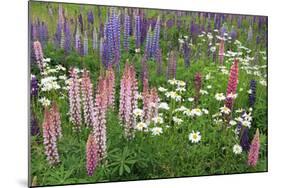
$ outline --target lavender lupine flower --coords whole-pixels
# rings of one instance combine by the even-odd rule
[[[81,12],[78,17],[78,21],[81,31],[82,34],[84,30],[83,25],[83,18]]]
[[[81,115],[81,108],[80,89],[80,84],[77,71],[76,69],[72,68],[70,71],[69,89],[68,94],[69,94],[70,112],[70,120],[74,125],[76,127],[73,127],[74,131],[80,131],[81,129],[82,120]]]
[[[83,49],[83,55],[86,56],[88,55],[88,38],[86,30],[84,34]]]
[[[83,110],[84,120],[85,124],[89,127],[92,127],[94,122],[93,121],[94,106],[93,101],[93,88],[90,77],[89,71],[85,70],[84,69],[82,76],[81,86],[82,94]]]
[[[136,122],[135,118],[133,114],[133,110],[137,108],[137,101],[138,87],[137,83],[136,74],[133,66],[126,62],[125,69],[122,76],[120,86],[121,86],[120,91],[120,99],[119,114],[121,122],[124,124],[125,134],[128,139],[132,139],[134,136],[134,130]]]
[[[258,162],[260,146],[259,131],[259,129],[257,129],[253,139],[251,143],[250,149],[248,155],[248,165],[251,166],[256,166],[257,162]]]
[[[43,55],[44,57],[41,44],[39,41],[35,41],[33,44],[33,48],[36,62],[37,63],[40,70],[41,71],[43,71],[44,65],[43,60],[43,58],[44,60]]]
[[[140,17],[141,16],[137,15],[135,17],[135,35],[134,33],[135,37],[135,41],[136,49],[140,49],[141,43],[141,27],[140,29],[141,25]]]
[[[247,39],[248,42],[251,42],[253,37],[253,33],[252,26],[250,26],[248,30],[248,34]]]
[[[56,139],[60,139],[62,136],[61,120],[59,111],[58,107],[56,103],[53,103],[51,109],[50,108],[50,113],[52,120],[54,134],[56,137]]]
[[[35,75],[31,75],[31,80],[30,89],[31,89],[30,93],[31,97],[35,97],[38,96],[38,89],[39,91],[38,81]]]
[[[59,23],[58,21],[57,26],[54,38],[54,43],[56,47],[60,47],[61,43],[62,30],[62,26],[60,22]]]
[[[60,42],[59,40],[60,44],[60,48],[63,49],[65,48],[64,44],[65,46],[65,35],[63,27],[61,29],[60,35],[61,33]]]
[[[223,37],[226,32],[227,34],[227,27],[224,25],[223,25],[220,30],[220,36]]]
[[[87,143],[86,146],[86,167],[88,176],[92,176],[93,175],[97,165],[98,165],[98,159],[97,148],[97,144],[94,136],[91,132],[88,137]]]
[[[145,51],[145,55],[146,53],[148,57],[151,57],[152,55],[152,44],[153,40],[152,42],[153,37],[153,33],[151,31],[151,26],[150,24],[148,31],[147,30],[146,42]]]
[[[93,31],[93,37],[92,44],[93,50],[98,50],[99,46],[98,48],[99,43],[98,34],[96,30],[96,28],[94,28]]]
[[[157,70],[157,74],[160,75],[162,74],[162,53],[160,47],[156,52],[156,56]]]
[[[190,48],[187,40],[185,40],[183,45],[183,49],[184,61],[186,67],[189,67],[190,63],[190,55],[191,49]]]
[[[194,96],[195,100],[195,103],[198,105],[199,100],[200,96],[200,91],[202,87],[202,77],[201,72],[200,74],[199,72],[195,74],[194,84],[195,86],[195,98]]]
[[[243,129],[241,133],[240,144],[244,151],[248,151],[250,148],[249,133],[249,128],[247,127],[243,127]],[[240,122],[239,122],[240,124],[242,123]]]
[[[94,16],[92,10],[91,10],[89,11],[88,12],[88,23],[93,24],[94,22]]]
[[[176,53],[173,51],[171,51],[169,55],[168,63],[167,72],[167,78],[170,79],[176,78],[176,74],[177,60]]]
[[[104,78],[100,77],[98,82],[96,95],[95,100],[93,117],[94,119],[93,124],[94,136],[96,141],[97,147],[97,156],[99,161],[106,157],[106,108],[107,104],[106,91],[106,81]]]
[[[147,19],[143,16],[141,20],[141,44],[143,44],[145,42],[146,38],[146,36],[148,28],[148,23]]]
[[[124,40],[123,38],[124,42],[124,48],[127,52],[129,49],[129,42],[130,26],[130,18],[128,14],[126,12],[124,19]]]
[[[82,49],[81,38],[79,28],[77,28],[75,36],[75,49],[77,53],[81,54]]]
[[[255,80],[251,80],[250,83],[250,88],[249,93],[250,91],[249,96],[249,101],[250,107],[254,107],[256,96],[256,82]]]
[[[65,53],[69,54],[68,53],[70,52],[71,48],[71,33],[69,23],[68,21],[65,21],[64,28],[65,37],[64,35],[65,38],[64,43],[64,47]]]
[[[231,31],[230,35],[232,39],[232,41],[235,41],[237,37],[237,32],[235,28],[234,27],[233,25]]]
[[[158,15],[157,21],[155,25],[153,36],[152,45],[152,57],[155,58],[155,53],[156,51],[159,47],[160,29],[160,18]]]
[[[48,161],[50,165],[55,165],[59,163],[60,161],[57,146],[57,139],[54,130],[54,128],[51,115],[48,109],[45,109],[44,118],[42,128],[43,126],[43,135],[44,141],[43,141],[45,148],[45,153],[47,157],[47,161]]]
[[[31,117],[30,122],[31,120],[30,124],[31,122],[31,135],[34,136],[38,136],[40,133],[40,129],[38,123],[38,121],[36,117],[34,112],[32,110],[31,115]]]

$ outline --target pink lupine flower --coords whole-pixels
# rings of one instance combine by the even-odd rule
[[[218,53],[219,57],[219,62],[222,66],[224,59],[224,50],[225,52],[224,45],[224,40],[221,40],[220,44],[219,45],[219,55]]]
[[[93,118],[93,126],[94,134],[97,146],[97,153],[98,159],[99,161],[106,157],[106,107],[107,103],[106,90],[106,80],[102,77],[100,77],[98,82],[96,95],[95,100]]]
[[[195,103],[198,104],[200,96],[200,91],[202,87],[202,75],[200,73],[196,73],[195,76],[194,82],[195,86]]]
[[[74,130],[75,131],[80,131],[81,129],[82,120],[81,115],[81,108],[80,89],[80,83],[78,79],[78,75],[77,71],[73,68],[70,71],[70,77],[69,88],[69,92],[70,112],[70,121],[75,125]]]
[[[251,143],[250,149],[248,155],[248,165],[251,166],[256,166],[256,165],[258,161],[259,155],[260,143],[259,134],[259,130],[257,129],[253,139]]]
[[[125,134],[129,140],[130,139],[133,138],[134,134],[134,130],[136,122],[135,118],[133,114],[133,110],[137,108],[137,100],[138,88],[135,70],[134,67],[127,62],[125,66],[125,69],[121,79],[120,100],[119,115],[121,120],[124,124]]]
[[[87,141],[86,148],[86,167],[88,176],[92,176],[95,170],[98,163],[97,147],[97,143],[96,143],[94,135],[91,133],[90,133]]]
[[[45,110],[43,123],[42,128],[43,126],[43,133],[44,143],[43,141],[45,148],[45,153],[47,157],[47,159],[50,165],[54,165],[60,162],[59,157],[57,146],[57,142],[56,144],[57,138],[55,132],[53,123],[52,118],[52,116],[47,108]]]
[[[107,105],[108,107],[112,107],[114,106],[115,94],[115,75],[114,71],[111,66],[106,72],[106,79],[107,95]]]
[[[43,71],[44,66],[43,63],[43,58],[44,60],[43,55],[44,57],[41,44],[39,41],[35,41],[33,42],[33,46],[35,57],[36,63],[38,64],[40,71]]]
[[[238,72],[239,74],[238,60],[236,59],[235,58],[234,63],[231,67],[230,72],[228,83],[226,95],[227,96],[226,98],[225,105],[230,109],[232,109],[233,105],[234,98],[229,96],[232,95],[236,94],[236,92],[238,81]]]
[[[60,115],[58,107],[56,103],[53,103],[51,109],[50,108],[50,112],[52,119],[54,128],[54,132],[57,139],[61,138],[62,136],[61,121]]]
[[[89,127],[92,127],[93,125],[93,114],[94,110],[93,97],[93,92],[92,88],[93,88],[90,77],[89,72],[90,71],[84,70],[82,76],[81,88],[82,92],[83,110],[84,120],[85,124]]]
[[[149,91],[145,91],[147,92],[143,93],[143,121],[147,123],[145,124],[150,124],[150,122],[152,118],[157,116],[158,114],[158,96],[157,89],[155,88],[153,88]]]

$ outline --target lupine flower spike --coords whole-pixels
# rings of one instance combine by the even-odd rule
[[[97,144],[94,135],[91,133],[90,133],[87,141],[86,148],[86,161],[87,159],[86,166],[88,176],[92,176],[93,175],[95,170],[98,163],[97,146]]]
[[[259,130],[257,129],[253,139],[251,143],[251,144],[248,156],[248,165],[251,166],[256,166],[257,162],[258,162],[259,154],[260,145]]]
[[[58,107],[56,103],[53,103],[51,108],[50,111],[52,118],[53,123],[54,133],[57,139],[61,138],[62,136],[61,120],[59,111]]]
[[[236,93],[236,88],[237,90],[239,68],[238,67],[238,61],[239,60],[235,59],[233,65],[231,66],[229,78],[228,83],[226,95],[227,96],[226,99],[225,104],[227,108],[232,109],[233,105],[233,103]]]

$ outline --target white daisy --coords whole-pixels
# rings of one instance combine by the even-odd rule
[[[46,107],[47,106],[49,106],[51,102],[50,101],[50,100],[45,97],[44,97],[40,99],[39,100],[39,101],[42,105]]]
[[[220,108],[221,113],[228,114],[232,111],[227,107],[224,105],[224,106]]]
[[[216,100],[221,101],[225,100],[226,98],[224,94],[222,93],[216,93],[215,96]]]
[[[189,135],[189,140],[193,143],[198,143],[201,139],[201,135],[199,131],[196,132],[192,131]]]
[[[143,112],[143,110],[136,108],[138,109],[134,109],[133,112],[133,114],[137,117],[138,117],[142,116]]]
[[[235,144],[233,147],[233,152],[236,156],[237,155],[242,153],[242,148],[239,144]]]
[[[152,121],[156,124],[162,124],[163,122],[163,118],[159,116],[152,118]]]
[[[160,103],[158,108],[160,109],[169,110],[170,109],[167,103],[163,102],[161,103]]]
[[[161,92],[166,92],[167,90],[167,89],[163,87],[160,87],[157,89]]]
[[[136,126],[136,129],[140,131],[141,131],[147,128],[147,124],[143,122],[139,122]]]
[[[198,108],[194,108],[196,109],[192,109],[191,113],[197,116],[201,116],[202,115],[202,111]]]
[[[194,100],[194,98],[190,97],[188,99],[189,102],[193,102]]]
[[[163,131],[161,127],[155,127],[151,129],[151,131],[153,136],[159,135],[163,133]]]
[[[173,117],[173,121],[177,124],[179,125],[180,124],[184,121],[183,120],[179,118],[175,117]]]
[[[237,124],[237,122],[233,120],[231,120],[230,119],[229,124],[233,126]]]

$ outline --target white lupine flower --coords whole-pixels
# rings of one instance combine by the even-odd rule
[[[163,131],[161,127],[155,127],[151,129],[151,131],[153,136],[159,135],[163,133]]]

